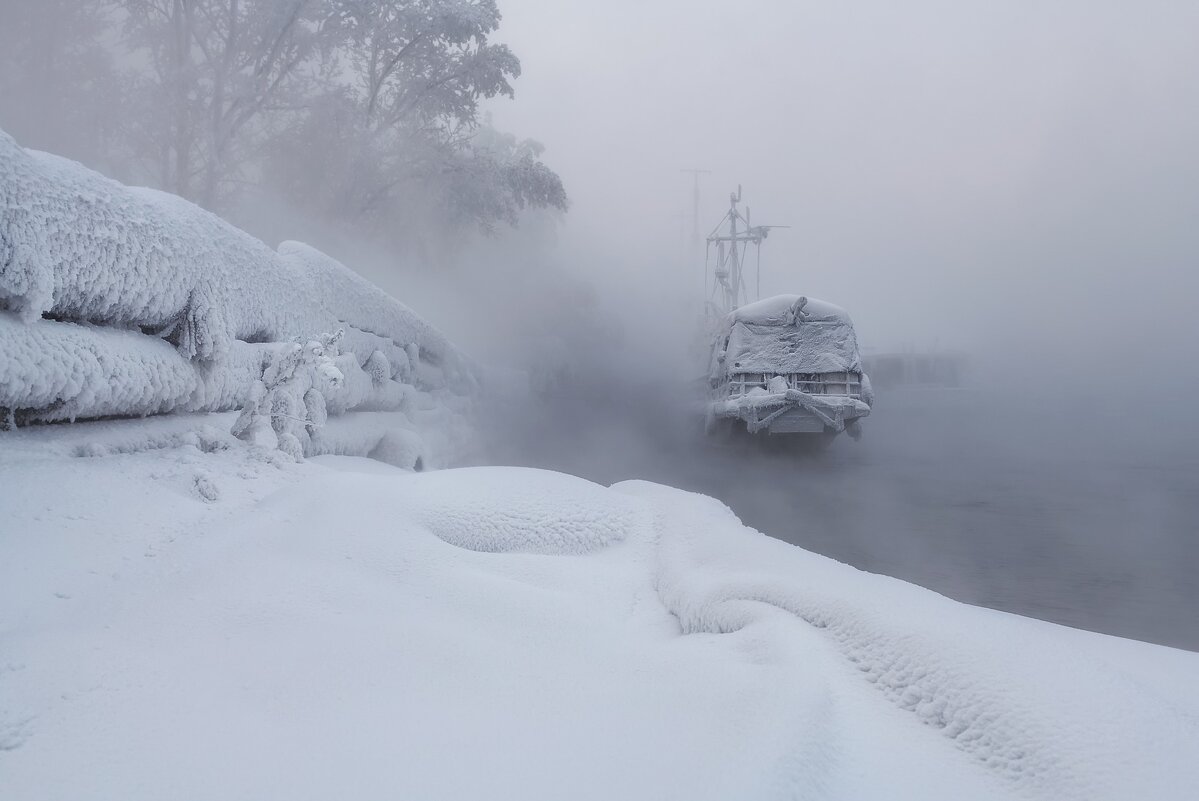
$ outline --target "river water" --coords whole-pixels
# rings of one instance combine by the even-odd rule
[[[866,570],[910,581],[962,601],[1119,636],[1199,650],[1199,457],[1189,442],[1160,431],[1144,436],[1121,414],[1100,420],[1066,412],[1059,404],[1001,401],[984,392],[965,390],[908,390],[881,394],[859,443],[842,436],[825,451],[809,452],[710,442],[676,404],[625,398],[562,397],[510,405],[490,423],[493,462],[557,469],[606,484],[638,477],[708,494],[725,502],[745,523],[765,533]]]

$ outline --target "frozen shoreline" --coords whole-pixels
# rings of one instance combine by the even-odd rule
[[[207,452],[188,441],[140,452],[70,457],[75,444],[97,438],[83,425],[42,430],[59,444],[39,448],[32,430],[0,455],[0,495],[10,520],[0,535],[0,743],[0,788],[13,797],[234,798],[269,797],[560,797],[564,786],[580,797],[1184,798],[1199,777],[1190,755],[1199,745],[1199,654],[1094,634],[964,605],[894,579],[867,574],[747,530],[717,501],[640,481],[607,488],[561,474],[514,468],[472,468],[415,475],[364,459],[321,457],[295,465],[243,444]]]

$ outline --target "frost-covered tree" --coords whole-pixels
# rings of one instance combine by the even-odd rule
[[[519,140],[481,123],[466,140],[451,142],[432,140],[407,130],[369,131],[362,126],[352,103],[339,96],[326,97],[327,113],[313,116],[278,142],[268,163],[268,177],[280,193],[325,218],[337,219],[375,233],[386,232],[405,239],[430,231],[456,232],[475,227],[489,233],[501,225],[515,225],[526,209],[566,210],[569,201],[560,177],[540,159],[543,147],[533,140]],[[294,164],[305,164],[305,170],[294,170]]]
[[[346,35],[344,46],[365,123],[374,129],[399,126],[437,129],[439,136],[451,138],[476,122],[479,100],[502,94],[513,96],[510,80],[520,75],[520,63],[506,45],[489,43],[488,37],[499,26],[500,14],[494,0],[329,0],[331,19]]]
[[[481,103],[511,94],[521,65],[507,46],[489,41],[501,22],[496,0],[0,0],[0,126],[46,133],[20,137],[26,145],[68,152],[126,181],[152,184],[216,210],[229,211],[244,189],[284,197],[333,222],[411,237],[414,233],[513,224],[525,208],[566,209],[566,195],[559,177],[541,161],[540,145],[495,133],[481,118]],[[69,130],[69,144],[48,134]],[[39,122],[40,108],[54,118]]]
[[[539,159],[544,147],[534,140],[521,140],[485,125],[447,161],[442,176],[442,203],[451,220],[458,223],[476,223],[489,232],[500,223],[516,226],[520,212],[528,208],[549,208],[565,210],[569,202],[560,178]]]
[[[270,175],[284,187],[286,196],[303,199],[323,215],[339,215],[357,224],[376,224],[393,232],[399,219],[406,237],[448,223],[452,229],[476,225],[488,232],[501,223],[514,225],[525,208],[567,209],[567,197],[560,178],[540,160],[541,145],[498,133],[480,115],[480,101],[513,93],[512,82],[520,73],[520,62],[506,46],[491,43],[488,38],[499,26],[500,14],[494,0],[330,0],[330,24],[343,34],[341,79],[312,107],[318,110],[290,132],[275,151]],[[312,164],[312,169],[295,172],[294,163]]]
[[[212,208],[228,182],[243,178],[246,165],[269,135],[301,106],[318,84],[325,4],[323,0],[113,0],[123,13],[123,29],[129,45],[141,54],[149,69],[131,69],[128,78],[141,105],[130,118],[129,134],[138,151],[149,155],[159,186]]]

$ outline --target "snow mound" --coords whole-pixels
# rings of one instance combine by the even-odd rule
[[[425,441],[416,430],[407,415],[396,412],[361,412],[328,419],[325,426],[312,433],[308,455],[363,456],[407,470],[419,471],[429,467],[445,466],[430,451]],[[446,420],[441,425],[452,426],[452,421]]]
[[[857,571],[744,528],[727,508],[711,499],[637,481],[607,489],[559,474],[512,468],[478,468],[417,475],[357,459],[325,457],[297,465],[225,436],[186,443],[182,415],[20,430],[0,450],[0,687],[0,796],[23,799],[460,798],[562,799],[565,786],[587,799],[901,799],[905,801],[1192,799],[1199,782],[1199,654],[1106,637],[959,604],[906,583]],[[103,458],[72,458],[81,439],[110,452]],[[578,559],[540,555],[588,552]]]
[[[285,242],[278,253],[215,215],[176,196],[154,190],[126,187],[67,159],[24,149],[0,130],[0,305],[29,321],[42,316],[156,332],[172,339],[185,358],[215,359],[225,354],[233,341],[280,341],[345,327],[362,364],[381,346],[393,365],[404,371],[410,345],[421,358],[452,373],[454,379],[470,383],[472,368],[440,332],[409,309],[332,258],[302,243]]]
[[[224,353],[232,340],[283,336],[286,313],[274,298],[289,296],[285,272],[267,268],[278,260],[266,245],[198,207],[172,196],[149,190],[132,190],[64,158],[22,149],[8,136],[0,131],[0,241],[0,301],[29,321],[47,313],[61,319],[175,331],[180,352],[186,357],[213,358]]]
[[[246,407],[252,387],[280,350],[343,330],[336,366],[346,380],[323,394],[328,415],[338,416],[353,410],[405,413],[406,423],[375,432],[375,446],[390,431],[416,428],[428,448],[463,445],[460,433],[479,389],[477,368],[435,327],[336,260],[300,242],[284,242],[278,252],[220,218],[176,196],[152,190],[126,187],[67,159],[24,149],[0,130],[0,414],[8,424],[189,412],[217,412]],[[406,434],[391,434],[383,451],[391,461],[406,462],[422,449]],[[450,432],[425,432],[426,425],[449,426]],[[447,462],[460,454],[446,453],[437,457]]]
[[[10,312],[0,312],[0,405],[10,409],[39,409],[41,419],[54,420],[121,414],[156,414],[185,406],[199,385],[198,371],[164,341],[127,330],[107,329],[90,325],[38,320],[24,323]]]
[[[1199,695],[1178,692],[1199,662],[1180,651],[1178,664],[1170,664],[1167,649],[1079,631],[954,602],[914,585],[865,573],[746,529],[727,507],[714,500],[643,482],[630,482],[616,487],[655,504],[660,545],[656,586],[662,600],[688,634],[725,634],[768,624],[780,616],[800,622],[816,634],[831,663],[857,677],[894,707],[940,735],[1019,796],[1049,798],[1182,798],[1178,790],[1188,782],[1179,772],[1199,738]]]
[[[420,475],[404,490],[411,495],[417,518],[443,541],[468,550],[497,553],[518,552],[545,554],[584,554],[624,540],[640,520],[639,505],[583,479],[554,472],[513,468],[465,468]],[[464,482],[472,488],[468,494],[459,491]]]

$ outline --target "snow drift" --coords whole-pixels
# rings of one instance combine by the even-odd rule
[[[300,242],[286,242],[276,251],[216,216],[180,198],[152,190],[126,187],[66,159],[23,149],[0,130],[0,407],[11,421],[20,423],[242,408],[252,386],[286,343],[341,331],[339,367],[346,381],[328,396],[331,415],[357,409],[402,412],[410,418],[441,409],[441,424],[455,425],[479,389],[478,370],[435,327],[336,260]]]
[[[170,417],[16,431],[0,450],[0,501],[9,522],[0,533],[0,797],[158,799],[489,798],[582,799],[1162,799],[1189,800],[1199,782],[1199,655],[1075,630],[957,603],[903,582],[861,572],[745,529],[727,508],[710,499],[639,481],[604,487],[559,474],[512,468],[478,468],[411,474],[361,459],[318,458],[299,465],[230,437],[177,429],[191,417]],[[142,439],[160,444],[155,451],[129,452]]]

